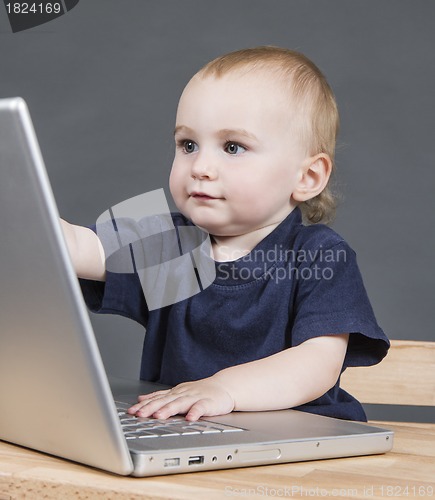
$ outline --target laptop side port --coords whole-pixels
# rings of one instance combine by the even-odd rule
[[[188,465],[199,465],[204,463],[204,456],[199,456],[190,456],[188,460]]]
[[[164,467],[175,467],[180,466],[180,458],[168,458],[164,459]]]

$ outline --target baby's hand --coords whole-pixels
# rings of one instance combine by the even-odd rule
[[[233,399],[223,386],[211,377],[209,378],[180,384],[169,390],[158,391],[150,394],[144,395],[138,397],[138,403],[129,408],[128,413],[133,414],[139,417],[150,417],[164,419],[177,414],[186,414],[186,420],[193,421],[197,420],[202,416],[213,416],[226,414],[231,412],[234,408],[235,404]]]

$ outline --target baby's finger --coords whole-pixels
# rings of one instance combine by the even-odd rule
[[[138,396],[138,400],[139,402],[144,401],[144,400],[153,398],[156,396],[160,396],[166,394],[170,392],[170,389],[166,389],[168,390],[162,390],[153,392],[148,394],[140,395]]]
[[[154,395],[154,397],[147,399],[145,399],[129,408],[127,413],[133,414],[139,417],[148,417],[152,415],[156,411],[163,406],[174,399],[175,395],[167,393],[169,394]]]
[[[152,412],[152,417],[160,419],[166,419],[172,416],[180,414],[185,414],[188,412],[195,400],[189,397],[181,396],[167,402]],[[159,401],[160,404],[163,401]]]
[[[207,415],[209,410],[207,403],[207,400],[202,399],[193,404],[186,414],[186,420],[192,421],[196,421],[201,417]]]
[[[143,406],[156,399],[159,399],[165,396],[169,391],[170,390],[165,390],[167,391],[160,391],[153,393],[148,394],[146,395],[142,395],[138,397],[139,402],[134,405],[133,405],[126,411],[130,414],[136,414]]]

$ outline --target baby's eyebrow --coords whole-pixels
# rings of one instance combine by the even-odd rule
[[[219,137],[220,136],[227,137],[228,139],[228,136],[241,136],[254,141],[258,141],[257,137],[252,133],[244,129],[223,129],[218,132]]]
[[[227,138],[230,136],[241,136],[258,142],[258,138],[253,134],[244,129],[239,128],[231,129],[227,128],[219,130],[216,134],[220,137]],[[174,135],[177,135],[177,133],[185,133],[189,135],[193,135],[194,131],[190,128],[184,125],[177,125],[174,130]]]
[[[174,131],[174,135],[177,135],[177,133],[182,132],[189,134],[193,134],[193,130],[186,126],[182,125],[179,125],[175,127]]]

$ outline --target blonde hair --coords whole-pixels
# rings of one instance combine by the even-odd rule
[[[261,69],[274,70],[279,78],[289,86],[299,109],[306,118],[299,124],[300,132],[307,145],[308,154],[313,155],[320,153],[324,153],[328,155],[335,171],[334,157],[336,141],[339,125],[339,117],[335,97],[325,77],[316,65],[304,55],[298,52],[283,48],[271,46],[262,46],[253,48],[243,49],[223,55],[213,60],[200,69],[197,75],[202,77],[213,76],[218,78],[234,70],[253,69]],[[311,223],[328,222],[332,220],[335,214],[336,200],[328,183],[324,190],[315,197],[299,204],[306,221]]]

